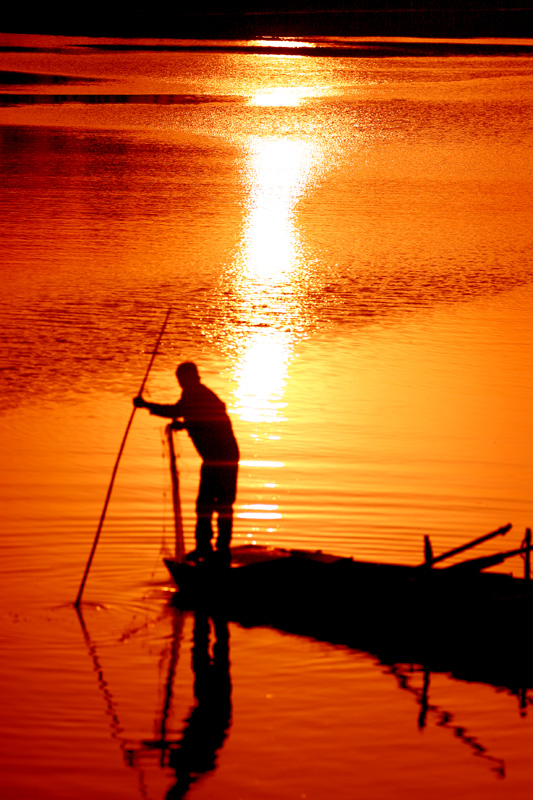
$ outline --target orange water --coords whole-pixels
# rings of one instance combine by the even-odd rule
[[[228,404],[242,452],[235,540],[319,549],[359,558],[418,563],[428,534],[437,553],[512,521],[514,530],[496,548],[517,548],[531,520],[533,370],[531,320],[531,145],[533,84],[529,57],[363,59],[212,53],[104,50],[88,40],[2,37],[2,44],[24,44],[26,51],[2,51],[0,69],[33,73],[34,84],[6,84],[0,105],[2,257],[0,419],[3,456],[0,469],[2,697],[2,798],[164,797],[176,776],[148,741],[160,735],[170,654],[177,623],[167,603],[172,590],[160,557],[173,548],[170,488],[160,420],[136,413],[85,594],[85,634],[72,607],[98,521],[118,447],[167,307],[173,310],[145,395],[169,402],[179,394],[173,373],[177,361],[195,359],[205,380]],[[426,728],[417,728],[423,677],[418,667],[403,680],[370,656],[265,630],[230,627],[232,719],[214,769],[190,788],[191,796],[263,798],[316,797],[530,797],[530,730],[526,700],[506,691],[433,674]],[[177,740],[193,703],[190,657],[193,618],[185,618],[167,730]],[[191,546],[199,460],[183,433],[177,438],[186,543]],[[516,558],[502,568],[520,574],[524,565]]]

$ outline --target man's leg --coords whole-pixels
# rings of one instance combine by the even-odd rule
[[[230,543],[232,535],[233,515],[233,510],[232,506],[218,506],[218,516],[217,525],[218,529],[217,546],[217,551],[229,556]]]
[[[231,559],[230,552],[230,546],[232,534],[233,518],[233,505],[236,496],[238,464],[228,464],[218,469],[217,494],[217,506],[218,516],[217,525],[218,529],[217,546],[217,550],[222,560],[229,565]]]
[[[215,504],[213,492],[214,484],[212,470],[208,465],[202,464],[201,471],[199,491],[196,504],[197,519],[196,528],[196,553],[199,558],[207,558],[212,552],[211,540],[213,536],[212,526],[211,522]]]

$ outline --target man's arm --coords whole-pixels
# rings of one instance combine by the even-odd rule
[[[146,401],[140,396],[134,398],[133,403],[136,408],[147,408],[151,414],[167,418],[175,419],[181,416],[181,413],[179,407],[179,402],[174,404],[160,404]]]

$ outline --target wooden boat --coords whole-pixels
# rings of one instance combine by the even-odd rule
[[[520,548],[462,562],[446,568],[434,568],[435,564],[509,530],[510,524],[440,556],[433,557],[430,544],[426,541],[426,560],[419,566],[364,562],[317,552],[250,546],[232,548],[232,567],[221,568],[169,559],[164,561],[178,588],[176,603],[191,608],[202,606],[213,615],[218,614],[247,626],[264,625],[371,652],[387,663],[421,663],[434,670],[477,674],[476,679],[504,685],[533,686],[533,659],[529,642],[529,626],[533,611],[533,586],[529,578],[530,536]],[[513,556],[522,555],[526,560],[526,574],[523,579],[484,570]]]

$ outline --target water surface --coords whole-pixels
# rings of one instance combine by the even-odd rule
[[[512,521],[506,547],[517,547],[532,519],[531,326],[532,96],[531,62],[528,56],[304,56],[236,46],[122,49],[115,43],[61,38],[2,36],[0,110],[2,255],[0,423],[2,442],[2,634],[6,655],[0,677],[11,701],[2,730],[8,797],[164,797],[175,777],[159,751],[142,743],[160,736],[165,680],[176,626],[161,555],[174,547],[167,462],[161,421],[137,412],[86,591],[85,634],[72,608],[122,435],[167,308],[173,311],[145,393],[152,399],[173,401],[179,392],[172,373],[180,360],[195,359],[205,380],[227,403],[242,451],[235,540],[319,549],[358,558],[419,563],[426,534],[438,553]],[[404,678],[367,655],[264,631],[229,626],[233,719],[218,753],[217,768],[191,787],[191,794],[222,797],[350,797],[435,796],[527,797],[530,793],[528,699],[518,693],[432,675],[430,699],[435,704],[422,734],[417,725],[424,679],[418,667]],[[190,654],[193,620],[185,618],[169,728],[176,739],[193,704]],[[191,544],[199,461],[186,437],[179,437],[179,463],[186,541]],[[502,568],[522,574],[518,558]]]

